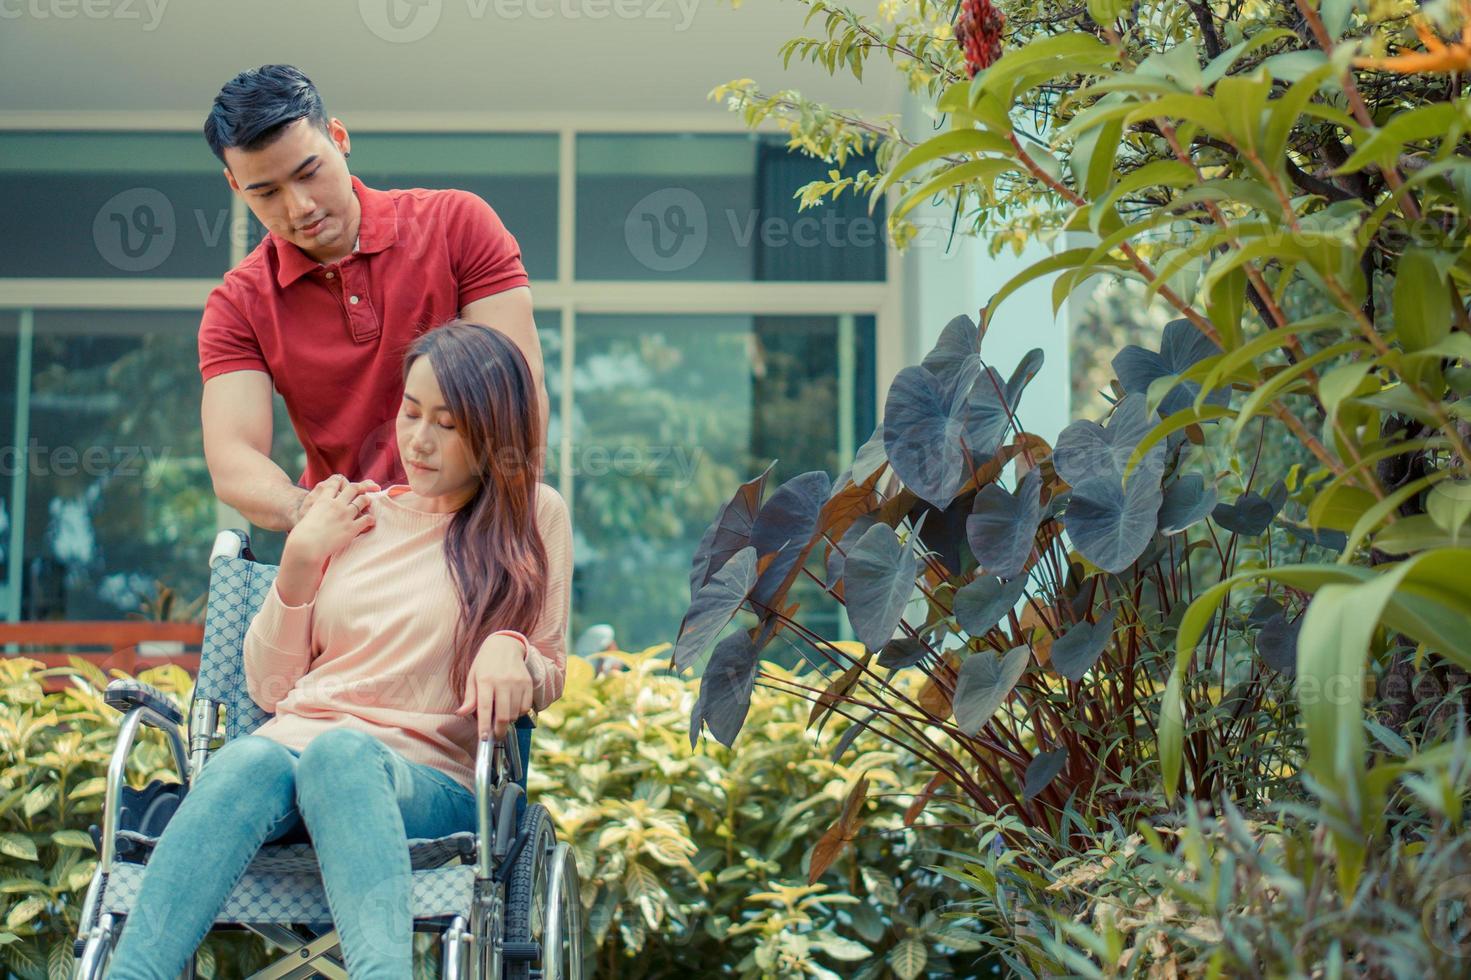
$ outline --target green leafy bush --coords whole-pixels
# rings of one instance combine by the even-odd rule
[[[980,942],[961,925],[941,918],[949,894],[931,865],[944,861],[943,849],[965,849],[973,838],[968,825],[906,811],[925,780],[907,761],[868,735],[858,739],[841,764],[812,758],[801,715],[787,698],[759,697],[741,750],[691,751],[682,728],[699,686],[662,671],[659,648],[643,654],[619,654],[630,669],[596,678],[584,660],[572,658],[565,697],[540,716],[530,777],[531,795],[552,810],[562,837],[574,842],[583,877],[590,950],[601,977],[684,976],[691,962],[706,964],[711,973],[747,977],[943,976],[971,970]],[[0,736],[4,750],[0,780],[0,891],[5,897],[0,955],[17,977],[67,976],[80,905],[97,860],[86,826],[100,821],[105,773],[120,715],[99,696],[108,678],[78,657],[71,668],[40,669],[38,662],[19,657],[0,659]],[[243,976],[268,961],[263,942],[252,935],[217,931],[201,947],[201,976]],[[131,786],[173,777],[168,751],[159,733],[144,729],[127,770]],[[814,885],[805,874],[828,826],[848,808],[844,856]],[[139,673],[186,708],[192,679],[178,667],[161,667]],[[437,971],[437,947],[425,936],[418,938],[425,976]],[[41,678],[71,676],[77,681],[64,691],[42,694]],[[853,805],[855,785],[876,789]]]

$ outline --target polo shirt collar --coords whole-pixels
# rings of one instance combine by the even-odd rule
[[[357,252],[361,254],[373,254],[389,248],[397,241],[397,216],[392,197],[389,193],[368,188],[357,176],[351,176],[352,188],[360,203],[360,221]],[[320,268],[320,264],[292,243],[277,236],[272,231],[271,237],[279,259],[277,281],[280,288],[285,288],[310,271]]]

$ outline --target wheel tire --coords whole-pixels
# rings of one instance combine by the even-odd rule
[[[540,803],[527,806],[522,819],[520,831],[529,831],[529,836],[517,859],[507,884],[504,939],[508,942],[541,942],[545,932],[544,916],[550,858],[556,846],[555,828],[546,809]],[[508,980],[529,980],[533,964],[522,961],[503,963],[503,976]]]

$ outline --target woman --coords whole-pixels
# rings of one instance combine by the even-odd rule
[[[525,760],[531,731],[522,716],[560,698],[565,676],[565,630],[572,558],[569,515],[561,495],[537,480],[532,451],[540,427],[530,370],[518,347],[499,331],[462,320],[421,334],[406,356],[396,440],[410,483],[382,490],[339,477],[323,490],[286,540],[277,579],[244,637],[244,664],[249,695],[274,716],[250,734],[228,741],[202,769],[155,847],[108,972],[116,980],[178,977],[261,844],[311,837],[349,974],[356,980],[412,976],[411,874],[406,841],[475,829],[473,771],[478,737],[500,737],[516,721]]]

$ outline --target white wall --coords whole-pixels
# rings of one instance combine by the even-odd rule
[[[805,95],[870,112],[898,112],[898,77],[880,64],[865,83],[796,63],[785,73],[777,50],[785,39],[818,32],[802,25],[807,8],[798,3],[761,0],[734,7],[729,0],[213,0],[0,0],[0,112],[69,112],[184,113],[201,123],[215,93],[237,71],[276,61],[295,64],[313,78],[333,114],[398,112],[527,114],[564,113],[690,113],[721,117],[726,111],[705,98],[711,87],[747,76],[772,89],[800,88]],[[858,0],[856,10],[877,10],[877,0]]]
[[[947,250],[954,205],[936,207],[927,203],[910,212],[923,230],[918,242],[909,248],[904,257],[904,316],[912,346],[906,351],[906,364],[917,363],[933,344],[947,321],[962,313],[979,322],[981,309],[1005,282],[1032,263],[1051,254],[1049,247],[1030,243],[1018,257],[1009,248],[993,259],[982,241],[957,233]],[[982,358],[1006,378],[1028,350],[1039,347],[1045,352],[1045,365],[1026,391],[1018,413],[1024,428],[1054,444],[1059,431],[1068,423],[1070,410],[1068,305],[1053,315],[1051,301],[1051,274],[1027,285],[1004,300],[982,344]],[[909,139],[921,139],[938,131],[912,98],[904,111],[904,131]]]

